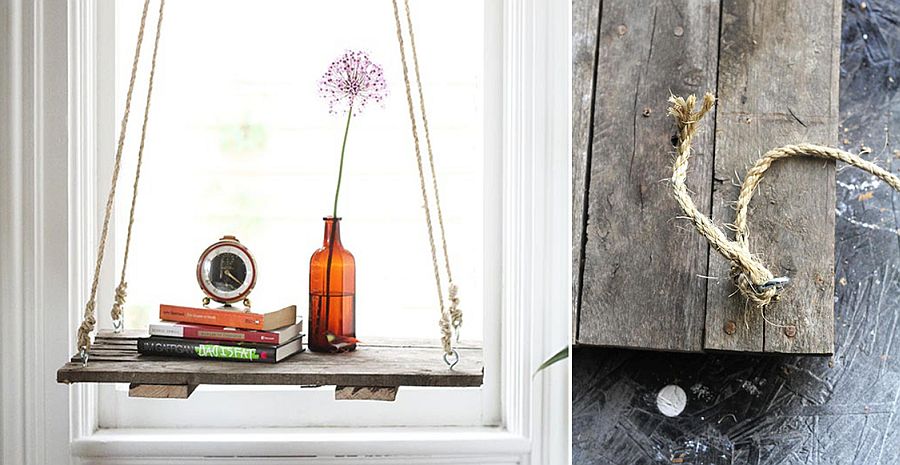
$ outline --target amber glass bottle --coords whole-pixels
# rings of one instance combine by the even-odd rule
[[[314,252],[310,260],[309,285],[309,323],[308,345],[310,350],[318,352],[337,352],[352,351],[356,349],[355,328],[355,260],[352,254],[342,246],[340,232],[340,218],[326,217],[323,246]]]

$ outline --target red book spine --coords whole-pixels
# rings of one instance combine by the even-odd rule
[[[232,330],[226,330],[214,327],[196,326],[191,326],[183,325],[183,337],[190,339],[202,339],[269,344],[280,344],[280,335],[276,333],[272,333],[257,331],[247,331],[238,329]]]

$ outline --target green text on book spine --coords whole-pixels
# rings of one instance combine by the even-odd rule
[[[237,359],[256,360],[260,358],[256,350],[252,348],[234,347],[215,345],[200,344],[195,349],[198,356],[201,357],[226,358]]]

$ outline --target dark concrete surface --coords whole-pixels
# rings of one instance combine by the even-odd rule
[[[836,267],[836,340],[834,357],[798,357],[716,354],[694,355],[577,347],[574,354],[573,381],[573,463],[578,464],[844,464],[900,465],[900,210],[898,194],[868,174],[839,165],[837,194]],[[873,152],[866,157],[898,173],[900,164],[900,0],[850,1],[844,3],[840,100],[842,149],[857,151],[867,146]],[[663,416],[657,405],[657,394],[665,385],[679,385],[687,395],[684,411],[676,417]],[[787,76],[773,76],[789,84]]]

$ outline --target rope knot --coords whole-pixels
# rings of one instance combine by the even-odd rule
[[[123,312],[123,308],[126,300],[127,294],[127,283],[123,281],[117,286],[115,292],[115,296],[114,303],[111,310],[111,316],[114,321],[120,320]]]
[[[90,347],[91,343],[90,334],[94,329],[96,322],[94,315],[95,301],[90,299],[86,304],[83,319],[79,327],[77,335],[77,348],[82,351],[87,351]]]
[[[456,284],[451,283],[449,289],[449,296],[450,304],[449,308],[451,323],[454,329],[457,330],[462,324],[463,315],[462,311],[459,307],[460,300],[458,296],[458,288]]]
[[[445,318],[439,318],[439,324],[442,336],[441,339],[444,352],[448,355],[453,352],[451,345],[452,330],[450,324],[449,319]]]
[[[122,280],[115,290],[115,297],[113,305],[110,312],[113,321],[114,333],[121,333],[124,328],[123,313],[124,306],[127,295],[126,288],[127,290],[127,283]]]
[[[773,278],[765,281],[761,284],[754,284],[753,280],[749,277],[747,273],[738,271],[732,275],[737,289],[758,308],[767,306],[771,303],[778,300],[781,291],[786,278]]]

